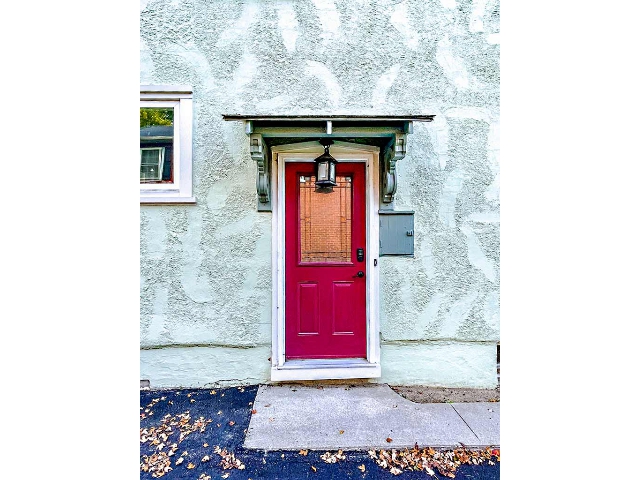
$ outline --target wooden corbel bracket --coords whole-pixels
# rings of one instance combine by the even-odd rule
[[[261,134],[250,133],[250,153],[251,157],[256,163],[257,168],[256,187],[258,198],[258,211],[272,211],[271,207],[270,164],[270,160],[269,149],[264,140]]]
[[[392,204],[397,188],[397,181],[396,162],[404,158],[406,154],[406,149],[407,133],[397,133],[384,150],[383,159],[383,168],[381,169],[382,179],[382,193],[381,198],[383,203],[388,204]]]

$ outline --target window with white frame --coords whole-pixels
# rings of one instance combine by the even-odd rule
[[[170,203],[195,203],[192,190],[192,88],[187,86],[141,85],[140,124],[140,202],[153,204]]]

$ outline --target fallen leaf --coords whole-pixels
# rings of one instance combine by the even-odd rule
[[[231,426],[232,426],[236,423],[234,421],[230,421],[229,424]]]
[[[210,395],[215,395],[217,392],[215,390],[211,390],[210,393]]]
[[[308,450],[301,450],[300,449],[299,454],[303,456],[307,456],[308,454]]]
[[[226,473],[222,475],[222,478],[226,479],[227,478],[228,478],[230,474],[228,473]]]
[[[344,430],[340,430],[339,433],[340,434],[344,434]]]
[[[388,437],[386,438],[386,442],[390,443],[392,442],[392,438]]]
[[[395,475],[398,475],[402,473],[402,472],[403,471],[396,467],[392,467],[389,471],[391,471],[389,472]]]
[[[357,467],[363,474],[365,472],[365,468],[366,469],[364,464],[361,465]]]
[[[184,460],[184,457],[179,457],[177,461],[176,459],[176,465],[180,465]]]
[[[317,470],[316,467],[312,465],[311,468],[313,471],[314,472],[318,471]]]
[[[250,412],[253,414],[257,414],[257,410],[254,409]]]
[[[203,474],[200,475],[200,477],[198,477],[198,480],[211,480],[211,476],[207,475],[203,473]]]
[[[207,447],[210,445],[208,443],[204,443],[203,446],[203,447]]]
[[[284,458],[286,456],[283,454],[281,454],[281,458]]]
[[[221,415],[223,413],[220,409],[217,413],[219,415]]]
[[[195,466],[193,463],[189,463],[186,468],[188,469],[192,469],[196,467]]]

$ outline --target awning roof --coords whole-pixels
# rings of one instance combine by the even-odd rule
[[[431,122],[436,115],[337,115],[222,115],[224,121],[243,121],[245,133],[249,138],[249,148],[252,159],[256,161],[258,176],[256,184],[258,196],[258,211],[271,211],[271,188],[270,181],[271,157],[270,148],[277,145],[316,141],[322,138],[329,138],[347,142],[372,145],[380,147],[381,191],[381,201],[387,209],[391,208],[397,184],[395,163],[405,157],[407,146],[407,135],[413,132],[413,122]]]
[[[285,142],[302,141],[301,138],[310,139],[326,137],[347,139],[354,138],[368,138],[375,144],[380,142],[376,139],[393,137],[397,134],[413,133],[413,122],[431,122],[436,115],[290,115],[223,115],[223,121],[243,121],[246,135],[261,134],[268,143],[280,141],[275,139],[286,139]]]

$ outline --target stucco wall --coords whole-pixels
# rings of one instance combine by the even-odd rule
[[[219,382],[252,383],[268,380],[271,333],[271,213],[256,212],[255,167],[249,155],[247,138],[240,123],[222,121],[221,114],[436,114],[433,123],[414,123],[414,133],[408,136],[407,156],[399,162],[396,208],[415,210],[415,258],[380,258],[382,358],[383,382],[484,387],[495,386],[495,345],[499,338],[499,8],[498,0],[455,1],[295,0],[268,1],[210,0],[141,0],[140,84],[191,84],[194,88],[194,206],[141,206],[141,378],[150,379],[152,386],[203,386]]]

